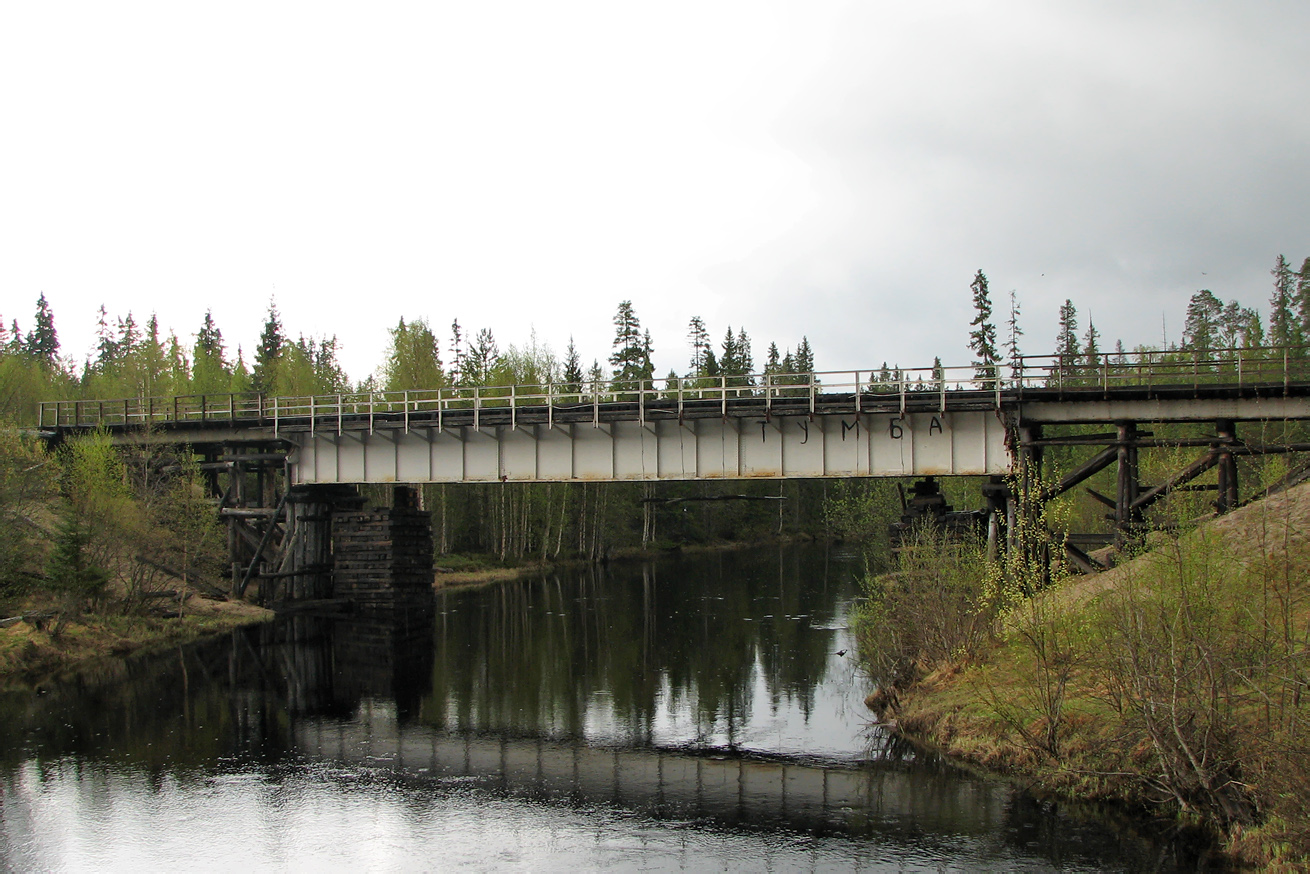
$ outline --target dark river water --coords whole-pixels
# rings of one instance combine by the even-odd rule
[[[351,871],[537,870],[1129,871],[1195,869],[1176,849],[1077,811],[1035,800],[1002,783],[962,773],[887,736],[862,705],[871,683],[856,667],[847,618],[864,561],[855,553],[809,545],[699,556],[581,571],[439,596],[435,620],[414,622],[296,617],[158,657],[135,659],[40,690],[0,692],[0,861],[14,871],[268,870]]]

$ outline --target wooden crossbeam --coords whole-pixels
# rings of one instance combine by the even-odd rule
[[[1163,483],[1143,492],[1139,496],[1131,505],[1131,509],[1135,511],[1143,509],[1162,497],[1166,496],[1180,485],[1189,481],[1217,464],[1221,455],[1220,451],[1212,450]]]
[[[274,515],[270,520],[254,556],[245,572],[244,576],[237,589],[236,594],[238,598],[242,597],[257,566],[277,526],[277,517],[285,508],[290,491],[286,490],[282,495]]]
[[[1105,449],[1066,476],[1055,486],[1042,490],[1039,497],[1042,502],[1048,501],[1062,494],[1107,467],[1118,458],[1118,446],[1110,446]]]

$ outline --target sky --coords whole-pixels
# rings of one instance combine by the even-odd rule
[[[729,326],[748,330],[759,366],[771,340],[785,350],[808,336],[820,370],[969,363],[970,281],[983,269],[1002,326],[1015,291],[1027,354],[1052,350],[1059,306],[1067,297],[1101,331],[1102,347],[1178,338],[1188,298],[1201,287],[1266,311],[1277,254],[1299,266],[1310,250],[1310,3],[1250,2],[879,2],[764,0],[349,3],[122,3],[9,3],[0,8],[0,317],[30,328],[38,294],[50,300],[65,354],[80,362],[94,346],[98,307],[144,322],[153,312],[189,346],[207,311],[248,360],[272,299],[289,334],[337,338],[347,373],[360,381],[381,363],[397,320],[427,319],[446,346],[454,318],[469,332],[489,326],[502,347],[536,338],[561,355],[572,336],[585,363],[610,355],[616,305],[629,299],[654,341],[657,373],[688,369],[687,321],[699,315],[717,340]]]

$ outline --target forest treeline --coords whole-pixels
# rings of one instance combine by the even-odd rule
[[[37,524],[23,510],[30,495],[68,493],[19,429],[34,424],[38,401],[253,392],[288,395],[480,385],[609,383],[654,378],[654,342],[629,300],[617,305],[610,356],[584,365],[570,337],[561,356],[535,335],[502,348],[491,327],[468,332],[454,319],[444,343],[425,319],[400,319],[391,330],[386,354],[371,374],[352,382],[340,364],[337,338],[292,335],[271,301],[253,353],[231,346],[210,313],[185,341],[151,315],[141,325],[132,312],[117,316],[100,307],[96,346],[78,359],[61,348],[52,307],[41,294],[30,326],[0,320],[0,411],[6,443],[0,491],[11,543],[57,539],[58,521]],[[881,533],[899,505],[894,484],[877,479],[845,482],[428,485],[423,490],[425,506],[432,512],[438,553],[490,553],[503,560],[581,558],[593,560],[630,547],[757,539],[779,535],[825,537]],[[1188,355],[1216,348],[1305,343],[1310,336],[1310,257],[1297,272],[1279,255],[1267,316],[1201,289],[1188,301],[1181,336],[1162,347],[1113,345],[1107,353],[1092,321],[1081,330],[1073,301],[1064,303],[1052,347],[1061,366],[1077,371],[1154,355]],[[748,388],[755,374],[807,373],[816,369],[815,351],[806,337],[784,348],[771,341],[760,361],[745,326],[727,327],[717,341],[701,317],[688,323],[686,369],[666,375],[694,386],[704,379]],[[979,373],[986,376],[1014,366],[1023,352],[1020,303],[1013,291],[999,331],[986,277],[980,269],[969,286],[974,316],[965,328]],[[900,379],[900,366],[884,364],[873,380]],[[758,500],[707,500],[738,494]],[[962,495],[956,502],[968,507],[977,501]],[[66,541],[84,536],[68,529]]]
[[[629,300],[618,303],[611,355],[584,365],[570,336],[562,355],[533,333],[526,341],[502,347],[491,327],[469,332],[455,318],[444,343],[428,320],[401,318],[391,330],[386,354],[372,372],[352,382],[340,363],[337,337],[292,336],[271,300],[257,342],[249,358],[240,346],[233,350],[209,311],[187,342],[152,315],[142,325],[132,312],[112,316],[103,305],[98,312],[96,346],[78,358],[61,348],[52,307],[41,293],[31,325],[25,331],[16,318],[0,323],[0,416],[19,424],[31,424],[40,400],[132,398],[255,392],[284,396],[452,387],[561,384],[604,386],[656,378],[653,341]],[[1267,315],[1204,289],[1193,294],[1186,307],[1179,338],[1156,345],[1106,341],[1090,318],[1081,327],[1077,306],[1068,298],[1060,308],[1054,342],[1040,351],[1055,356],[1062,368],[1092,368],[1165,354],[1310,344],[1310,256],[1297,272],[1281,254],[1271,271],[1274,282]],[[758,374],[805,374],[816,370],[815,352],[804,335],[791,348],[770,341],[760,361],[745,326],[729,327],[717,342],[699,315],[688,321],[686,370],[671,370],[663,377],[672,381],[723,380],[730,386],[749,386]],[[986,275],[979,269],[970,286],[974,319],[967,324],[969,346],[980,376],[1015,368],[1024,352],[1020,299],[1012,290],[999,330]],[[902,378],[902,367],[884,361],[873,381],[894,381]]]

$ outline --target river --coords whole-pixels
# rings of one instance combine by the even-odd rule
[[[160,656],[125,660],[38,691],[0,691],[0,861],[14,871],[266,870],[437,871],[451,870],[1078,871],[1196,870],[1196,859],[1083,811],[1034,799],[998,781],[967,774],[892,738],[870,721],[862,701],[871,686],[856,665],[847,619],[864,561],[854,550],[807,545],[682,557],[561,573],[479,589],[439,594],[432,622],[295,617]]]

